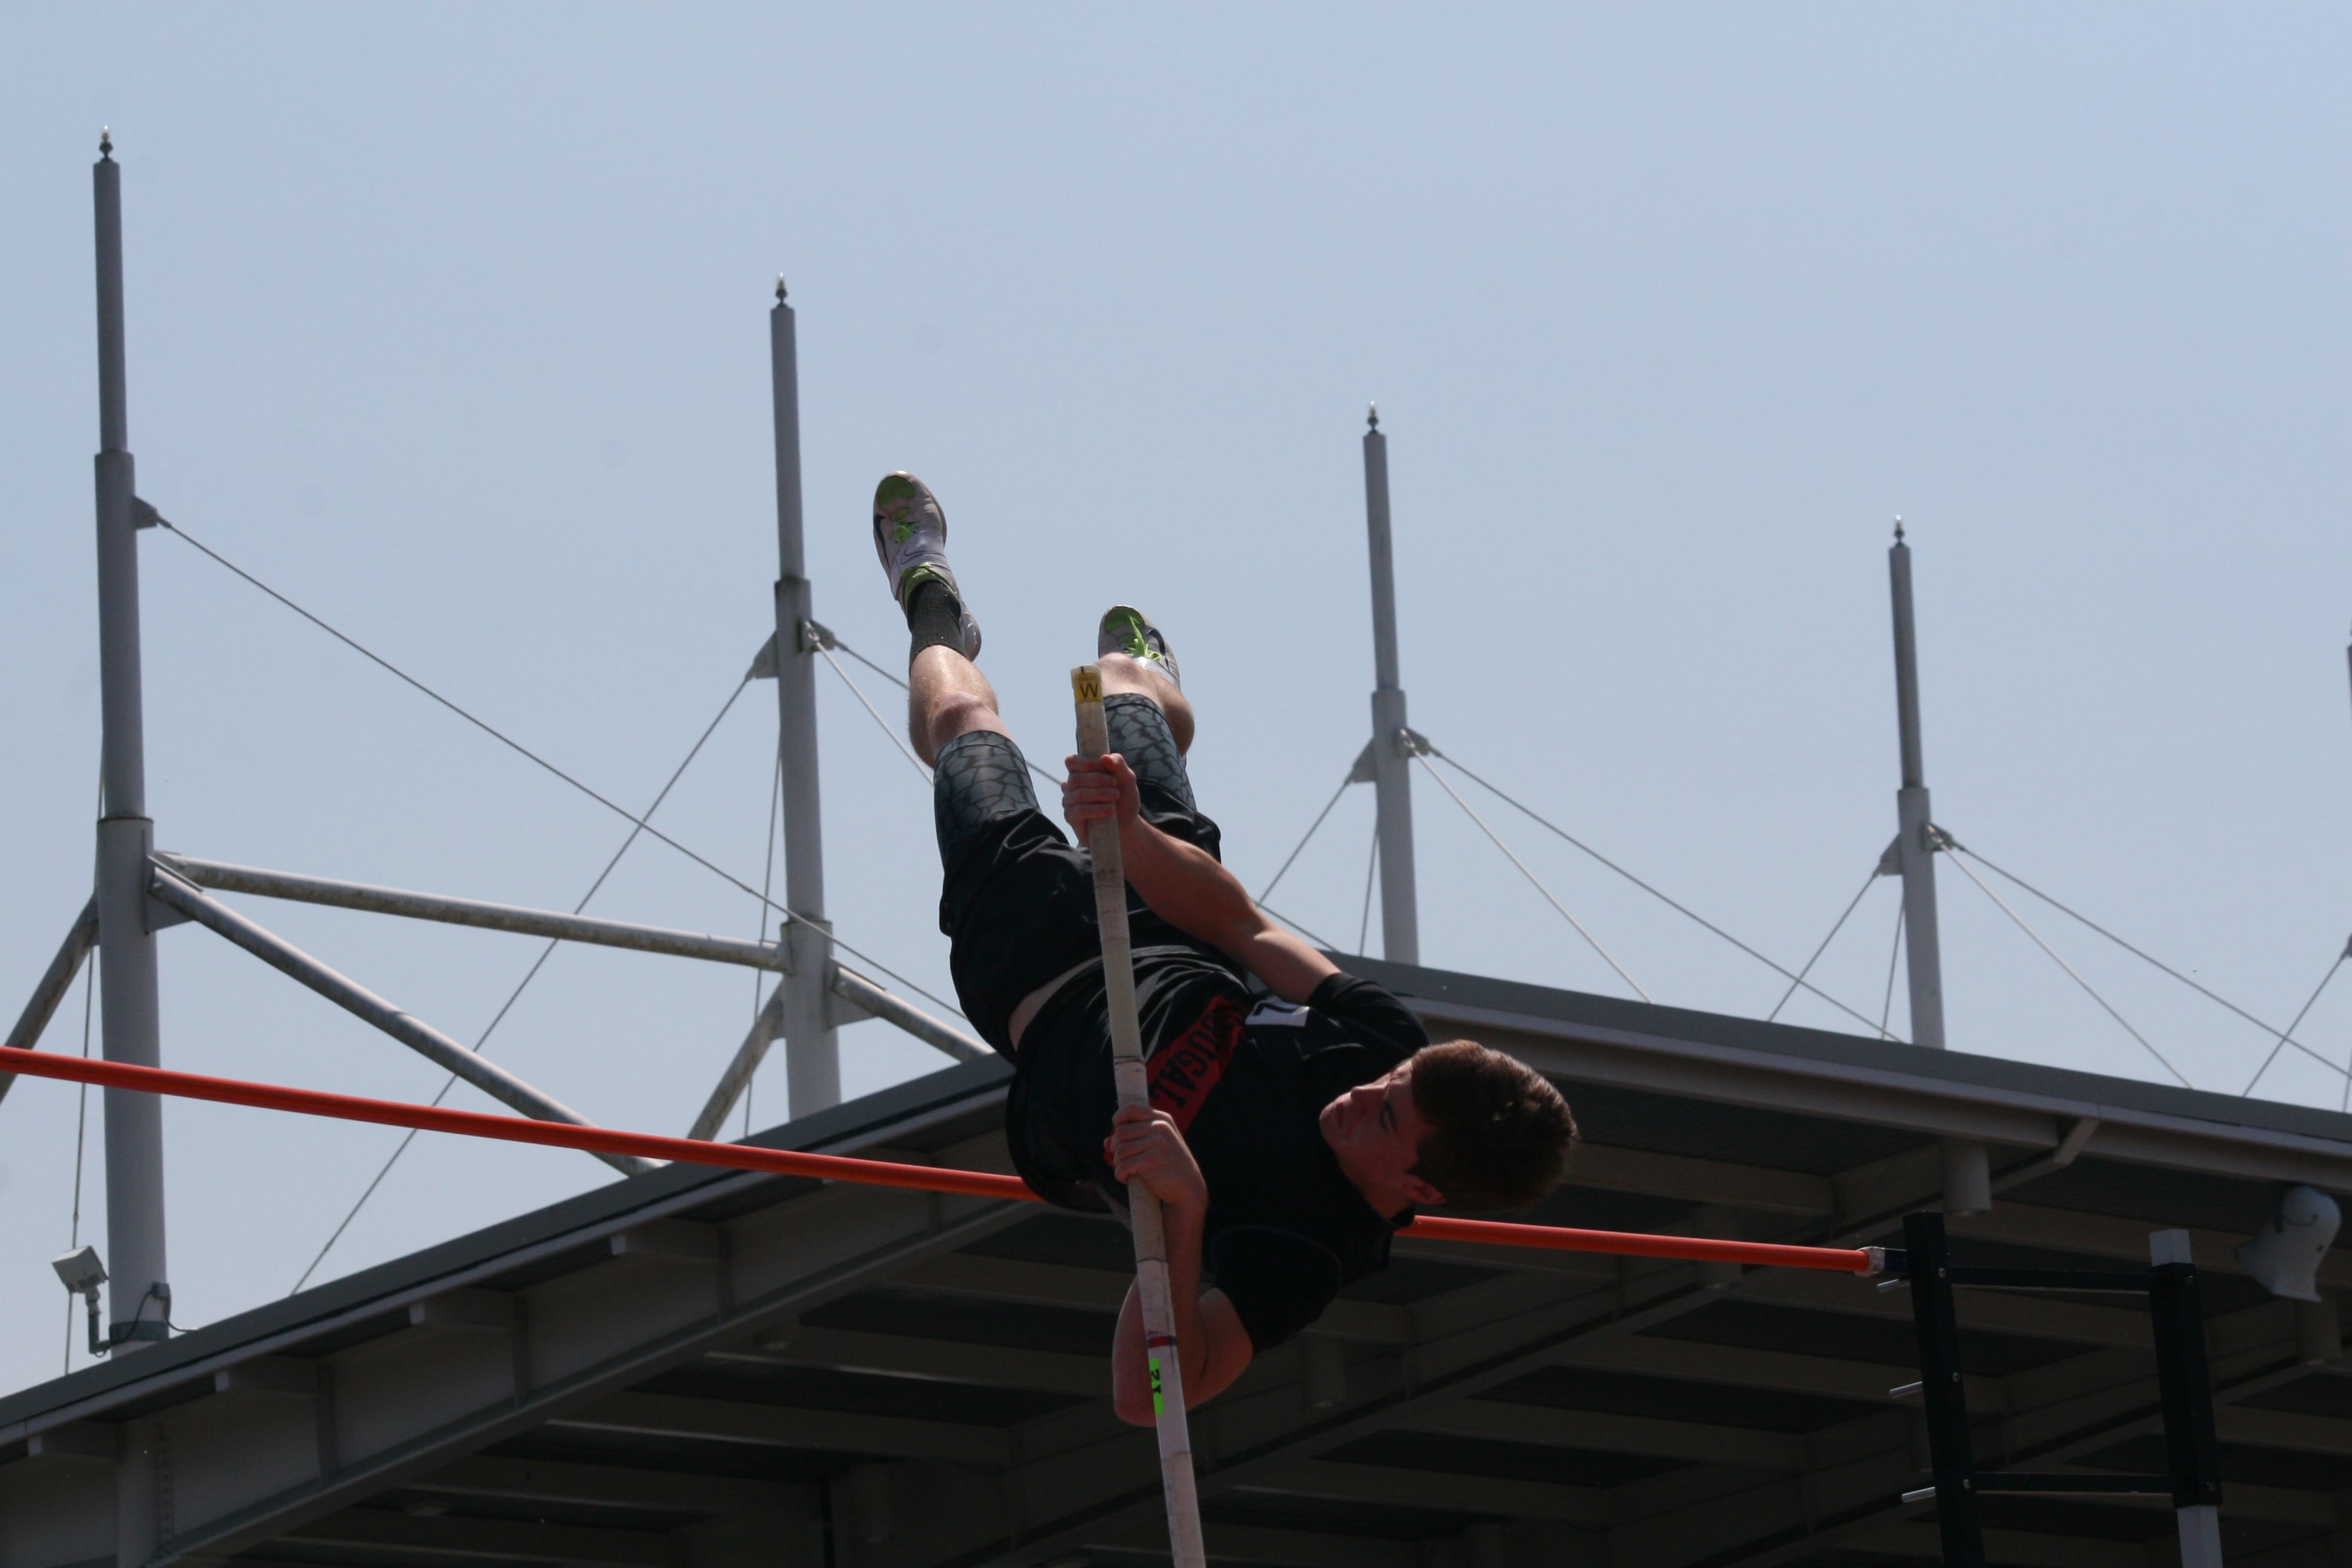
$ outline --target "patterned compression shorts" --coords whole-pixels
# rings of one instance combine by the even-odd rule
[[[1089,858],[1040,806],[1024,755],[1009,736],[972,731],[950,742],[937,755],[934,782],[935,821],[944,869],[940,927],[951,940],[950,967],[962,1009],[989,1045],[1011,1057],[1008,1020],[1024,996],[1100,953]],[[1144,818],[1155,826],[1216,857],[1220,847],[1219,828],[1198,810],[1181,752],[1158,706],[1146,697],[1123,692],[1104,701],[1111,747],[1137,773]],[[1131,939],[1137,947],[1188,941],[1130,896]]]

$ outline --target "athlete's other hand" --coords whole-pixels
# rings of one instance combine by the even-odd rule
[[[1089,823],[1115,819],[1123,829],[1133,825],[1139,815],[1139,796],[1136,777],[1120,754],[1114,752],[1097,758],[1066,757],[1066,777],[1062,789],[1065,817],[1084,839]]]
[[[1122,1184],[1140,1179],[1164,1206],[1207,1206],[1206,1184],[1181,1131],[1169,1114],[1140,1105],[1121,1107],[1113,1116],[1113,1130],[1104,1145],[1105,1157]]]

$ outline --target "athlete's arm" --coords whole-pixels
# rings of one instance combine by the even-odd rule
[[[1275,923],[1250,900],[1241,883],[1212,856],[1150,826],[1141,818],[1135,775],[1119,755],[1112,753],[1097,759],[1068,758],[1064,795],[1065,816],[1083,837],[1089,823],[1114,817],[1119,824],[1125,877],[1156,915],[1238,962],[1286,1001],[1304,1003],[1336,967],[1309,943]]]
[[[1187,1408],[1196,1405],[1223,1391],[1241,1374],[1254,1356],[1254,1346],[1234,1307],[1220,1291],[1200,1289],[1202,1240],[1208,1199],[1205,1184],[1180,1131],[1168,1115],[1139,1106],[1120,1109],[1104,1151],[1119,1180],[1141,1179],[1160,1201],[1172,1307]],[[1156,1415],[1138,1289],[1130,1286],[1118,1321],[1113,1354],[1115,1409],[1121,1418],[1136,1426],[1152,1426]]]

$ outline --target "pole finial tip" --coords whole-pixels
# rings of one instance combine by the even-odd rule
[[[110,128],[102,126],[100,148],[102,158],[110,158],[112,148]]]
[[[1369,405],[1367,421],[1369,429],[1377,429],[1379,426],[1379,417],[1376,401]]]
[[[1893,532],[1895,541],[1898,543],[1904,542],[1906,535],[1902,517],[1898,514],[1895,517]]]
[[[775,298],[780,303],[785,300],[787,294],[786,280],[784,275],[780,272],[776,278]]]

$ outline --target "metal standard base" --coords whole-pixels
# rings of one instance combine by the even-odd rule
[[[1947,1568],[1981,1568],[1985,1563],[1979,1501],[1987,1494],[2041,1495],[2170,1496],[2176,1509],[2184,1568],[2221,1568],[2218,1447],[2196,1273],[2184,1230],[2150,1236],[2151,1268],[2145,1271],[1966,1268],[1951,1263],[1941,1213],[1906,1215],[1905,1254],[1888,1254],[1887,1269],[1909,1283],[1922,1381],[1893,1394],[1920,1393],[1925,1400],[1934,1485],[1902,1494],[1906,1503],[1934,1498]],[[2145,1294],[2149,1300],[2168,1458],[2164,1475],[1982,1472],[1975,1470],[1952,1291],[1957,1287]]]

